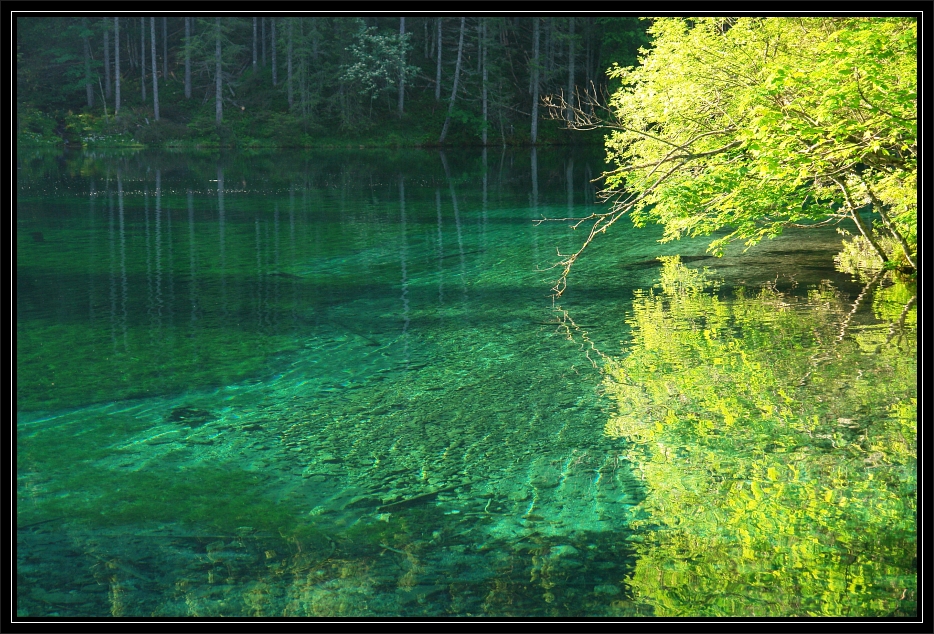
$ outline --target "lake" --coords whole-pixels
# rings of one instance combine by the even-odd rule
[[[917,311],[914,288],[888,275],[834,269],[842,237],[832,230],[796,230],[749,250],[706,259],[704,240],[659,244],[660,228],[635,229],[625,218],[597,240],[572,271],[564,296],[552,298],[558,254],[575,250],[586,234],[561,222],[533,223],[535,219],[585,216],[603,208],[595,180],[605,168],[601,148],[511,149],[171,153],[106,150],[57,154],[20,152],[17,165],[16,308],[17,611],[20,616],[624,617],[657,616],[915,615],[917,609],[916,498]]]

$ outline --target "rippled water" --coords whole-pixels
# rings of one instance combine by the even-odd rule
[[[573,249],[581,236],[562,223],[533,225],[535,217],[587,215],[596,204],[593,180],[603,168],[600,149],[540,152],[344,152],[215,156],[156,153],[19,157],[17,213],[17,602],[20,616],[610,616],[702,614],[705,594],[673,608],[646,579],[646,562],[674,561],[658,502],[665,483],[646,476],[638,429],[617,424],[633,401],[606,371],[646,351],[646,322],[633,318],[660,272],[659,254],[703,255],[703,243],[658,244],[659,231],[621,226],[581,261],[558,308],[550,296],[555,254]],[[824,233],[780,239],[748,254],[689,263],[716,267],[725,284],[708,298],[736,308],[734,288],[766,283],[801,320],[826,303],[817,332],[837,330],[864,284],[830,268],[839,236]],[[913,611],[911,508],[885,506],[903,541],[887,547],[888,569],[871,569],[871,557],[859,559],[863,577],[875,575],[853,613],[907,613]],[[870,372],[897,374],[884,396],[904,409],[913,392],[913,322],[902,318],[896,370],[872,362]],[[899,320],[900,295],[886,312],[857,305],[849,332],[881,332]],[[910,448],[884,481],[910,498],[914,474]],[[758,615],[800,613],[841,602],[808,600],[805,606],[760,604]],[[824,339],[788,338],[806,359],[826,348]],[[849,410],[877,404],[848,402],[833,410],[834,419],[860,419]],[[745,596],[763,579],[727,574]],[[759,355],[771,345],[768,327],[757,325]],[[675,364],[712,363],[704,349]],[[693,447],[693,429],[664,441]],[[741,613],[748,608],[718,603],[712,613]],[[834,390],[802,386],[822,400]],[[658,393],[644,398],[675,411]],[[823,300],[806,300],[808,289],[826,294]],[[828,531],[816,520],[801,531]],[[847,556],[823,542],[838,562]],[[651,371],[639,390],[651,391]],[[716,539],[742,541],[732,532]]]

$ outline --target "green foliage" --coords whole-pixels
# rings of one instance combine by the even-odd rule
[[[367,27],[360,19],[360,29],[347,49],[351,57],[351,62],[341,67],[340,79],[351,84],[356,92],[373,100],[377,99],[381,94],[396,88],[400,75],[410,77],[419,71],[417,67],[403,62],[411,48],[412,33],[401,35],[397,33],[390,34],[378,33],[376,27]]]
[[[56,124],[55,120],[34,107],[24,105],[17,108],[17,144],[25,146],[46,146],[59,145],[61,140],[55,133]]]
[[[442,49],[441,91],[446,101],[452,87],[458,37],[452,18],[443,19],[441,43],[437,43],[435,17],[408,18],[404,35],[400,37],[398,17],[315,17],[276,18],[277,84],[272,85],[272,19],[266,18],[266,65],[252,66],[253,18],[221,18],[223,120],[230,133],[206,129],[202,124],[215,118],[216,18],[194,18],[190,40],[185,40],[183,18],[168,18],[168,61],[163,65],[161,29],[157,28],[158,75],[161,119],[188,126],[188,132],[145,130],[145,116],[154,121],[152,99],[142,99],[139,19],[120,19],[121,89],[120,117],[131,114],[132,123],[119,132],[149,145],[407,146],[435,144],[444,121],[444,106],[434,98],[437,45]],[[113,20],[58,17],[17,17],[17,108],[33,107],[61,124],[67,112],[114,115],[114,96],[106,97],[103,38],[106,29],[112,86],[114,54]],[[448,138],[452,144],[478,144],[483,130],[481,44],[486,51],[488,143],[522,144],[529,143],[532,19],[468,18],[454,120]],[[588,77],[599,87],[606,84],[603,59],[629,60],[645,38],[645,23],[632,18],[577,19],[575,76],[582,91]],[[542,95],[567,88],[567,19],[548,20],[552,55],[539,69]],[[540,144],[597,143],[599,137],[571,135],[560,128],[560,122],[541,121]],[[90,44],[90,68],[95,106],[88,112],[84,39]],[[405,113],[398,117],[397,98],[400,69],[405,77]],[[191,99],[184,98],[185,57],[191,61]],[[95,135],[94,144],[126,144],[126,138]],[[292,43],[292,105],[288,98],[287,58]],[[152,79],[147,35],[147,94]],[[33,133],[24,132],[24,143],[40,143]],[[542,56],[547,39],[542,28]],[[293,127],[283,133],[284,119]]]
[[[730,230],[709,245],[716,254],[737,239],[749,246],[793,223],[812,223],[840,218],[869,203],[888,210],[897,228],[913,246],[916,220],[917,136],[916,19],[900,18],[657,18],[649,29],[654,45],[634,68],[615,67],[610,73],[623,84],[609,102],[617,120],[607,142],[608,158],[617,165],[608,175],[608,187],[621,193],[615,213],[631,212],[637,226],[651,221],[665,225],[665,240]]]
[[[638,61],[638,52],[647,48],[652,44],[646,31],[652,18],[623,17],[599,17],[595,21],[605,34],[602,41],[599,56],[601,69],[611,69],[614,65],[625,67],[634,66]],[[614,90],[620,87],[618,82],[613,86]]]
[[[637,547],[640,558],[628,582],[639,601],[651,605],[658,616],[839,616],[912,615],[916,609],[916,312],[910,308],[911,289],[889,282],[877,296],[879,323],[861,325],[852,336],[842,334],[851,309],[830,284],[811,290],[806,298],[795,298],[766,287],[753,296],[740,289],[733,299],[722,299],[712,292],[663,287],[661,292],[637,293],[631,319],[632,339],[623,358],[607,367],[606,389],[618,402],[618,413],[607,423],[606,434],[629,441],[628,457],[645,483],[646,498],[637,509],[635,526],[645,528]],[[666,262],[662,280],[692,278],[675,259]]]

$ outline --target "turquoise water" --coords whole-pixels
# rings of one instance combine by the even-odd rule
[[[659,281],[658,254],[703,255],[703,243],[658,244],[659,231],[620,224],[582,259],[557,307],[551,298],[556,252],[573,250],[583,236],[563,223],[533,224],[533,218],[587,215],[600,206],[592,180],[603,170],[602,152],[595,150],[334,152],[231,155],[149,153],[20,156],[18,169],[17,240],[17,603],[22,616],[624,616],[664,614],[663,604],[638,581],[659,521],[651,523],[653,484],[632,457],[633,437],[611,425],[622,404],[604,372],[607,362],[628,356],[643,327],[632,318],[634,293]],[[859,293],[864,283],[832,270],[832,256],[840,238],[833,232],[783,238],[747,254],[690,263],[715,267],[728,288],[766,284],[798,296],[828,279],[840,307]],[[869,613],[911,610],[910,562],[880,576],[898,580],[902,601],[864,609]],[[860,328],[882,328],[895,321],[866,304],[856,312]],[[897,376],[897,404],[911,396],[913,377]],[[896,484],[910,489],[913,463],[907,461]],[[892,524],[909,522],[904,508]]]

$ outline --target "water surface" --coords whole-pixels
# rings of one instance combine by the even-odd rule
[[[658,245],[659,231],[618,225],[580,263],[557,307],[550,296],[556,252],[573,250],[582,236],[562,223],[532,224],[535,218],[587,215],[599,205],[592,180],[603,169],[600,149],[539,152],[323,152],[217,156],[167,153],[24,155],[19,158],[17,216],[17,602],[21,616],[609,616],[699,614],[711,604],[704,592],[676,603],[646,580],[647,561],[660,570],[678,559],[658,503],[671,486],[646,476],[645,463],[659,456],[634,427],[619,424],[633,401],[606,370],[649,349],[641,301],[662,273],[658,254],[703,255],[703,242]],[[739,312],[724,317],[734,338],[756,331],[753,356],[788,345],[805,361],[828,349],[826,336],[852,313],[834,358],[847,369],[864,362],[876,381],[887,380],[877,399],[850,399],[808,415],[850,421],[880,456],[838,455],[819,444],[821,465],[858,464],[845,478],[878,468],[883,488],[911,501],[914,479],[913,437],[894,459],[886,433],[913,434],[914,322],[902,314],[907,292],[886,277],[851,311],[865,283],[832,270],[836,233],[784,237],[750,253],[688,263],[716,267],[721,284],[686,322],[666,313],[680,303],[666,299],[653,323],[674,319],[673,332],[691,331],[710,312],[739,311],[736,289],[768,286],[796,319],[793,338],[777,339],[774,320],[735,332]],[[713,614],[908,613],[914,610],[912,506],[889,504],[885,521],[866,524],[862,514],[874,498],[865,490],[853,497],[858,512],[842,517],[803,565],[834,571],[852,555],[864,580],[857,604],[839,600],[849,588],[819,580],[804,605],[761,600],[761,575],[725,574],[747,601],[716,603]],[[835,536],[864,524],[891,537],[884,567],[851,543],[843,553]],[[835,369],[818,388],[803,382],[795,399],[826,401],[855,382]],[[664,372],[676,384],[677,368],[715,363],[696,348]],[[655,369],[640,381],[649,407],[677,410],[650,386]],[[752,559],[793,546],[764,538],[746,548]],[[861,349],[853,333],[877,333],[886,354]],[[689,450],[697,444],[696,429],[663,440]],[[708,568],[688,569],[675,582],[695,585]],[[827,535],[827,525],[804,519],[799,530]],[[765,448],[775,444],[768,431],[749,424]],[[730,497],[723,491],[706,489],[710,504]],[[796,380],[811,368],[795,356]],[[654,426],[660,417],[646,413],[638,421]],[[716,535],[731,547],[743,536]],[[785,384],[762,389],[773,397]]]

